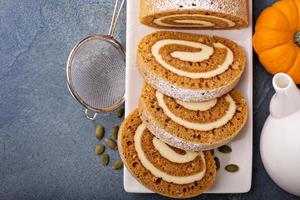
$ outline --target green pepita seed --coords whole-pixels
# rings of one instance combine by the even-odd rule
[[[118,109],[115,114],[117,118],[119,118],[123,117],[125,109],[124,111],[124,108],[120,108],[122,109]]]
[[[236,165],[234,164],[230,164],[226,166],[225,169],[226,171],[230,172],[234,173],[232,172],[237,172],[239,169],[240,168]]]
[[[102,154],[105,150],[105,146],[102,144],[98,145],[95,149],[95,153],[98,155]]]
[[[95,135],[96,133],[96,138],[100,140],[104,137],[104,134],[105,130],[103,126],[99,124],[98,126],[97,124]]]
[[[212,150],[214,149],[210,150],[212,157],[214,154],[214,150]]]
[[[220,162],[218,158],[219,157],[214,157],[214,158],[216,165],[216,166],[217,171],[220,167]]]
[[[223,153],[231,153],[232,151],[231,147],[227,146],[228,145],[224,145],[220,147],[218,147],[218,151],[222,152]]]
[[[117,144],[114,140],[109,138],[105,138],[104,141],[107,146],[113,150],[117,150]]]
[[[103,166],[107,166],[109,162],[109,155],[107,154],[103,154],[101,158],[101,163]]]
[[[123,166],[123,164],[121,160],[117,160],[117,162],[116,160],[112,166],[113,169],[117,170],[122,168]]]
[[[113,127],[112,127],[111,131],[112,139],[117,140],[119,128],[119,126],[115,126]]]

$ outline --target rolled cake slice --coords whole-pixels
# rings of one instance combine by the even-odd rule
[[[141,74],[147,83],[164,94],[181,100],[190,102],[195,101],[204,101],[222,96],[233,89],[240,79],[245,67],[245,56],[242,48],[232,41],[221,37],[193,34],[178,32],[156,32],[144,37],[139,43],[137,55],[137,66]]]
[[[246,123],[248,112],[247,105],[244,98],[236,91],[232,91],[224,96],[206,102],[192,103],[185,102],[168,97],[148,85],[145,85],[142,90],[139,107],[139,110],[142,120],[149,130],[157,137],[166,143],[170,145],[181,149],[195,151],[209,150],[223,145],[231,141],[240,131]]]
[[[184,0],[140,0],[140,21],[144,24],[155,28],[200,29],[234,29],[248,26],[248,0]]]
[[[216,173],[216,168],[214,160],[210,152],[194,152],[181,150],[171,147],[152,135],[142,122],[140,118],[137,110],[136,110],[128,116],[122,124],[119,131],[118,144],[120,155],[127,168],[138,181],[146,187],[155,192],[169,197],[182,198],[192,197],[200,194],[209,189],[215,181]]]

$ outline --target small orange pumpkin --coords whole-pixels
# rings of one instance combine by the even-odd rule
[[[274,74],[280,72],[288,73],[294,80],[298,84],[300,84],[300,0],[279,0],[271,6],[267,8],[262,12],[257,20],[255,27],[255,32],[253,38],[253,45],[255,50],[259,57],[259,59],[262,64],[269,73]]]

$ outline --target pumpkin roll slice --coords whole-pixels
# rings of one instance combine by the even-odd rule
[[[248,26],[248,0],[200,0],[202,1],[188,0],[140,0],[140,21],[144,24],[156,28],[195,29],[235,29]]]
[[[139,110],[142,120],[150,131],[157,137],[166,143],[170,145],[181,149],[195,151],[209,150],[223,145],[229,142],[238,134],[245,124],[247,119],[248,111],[247,105],[245,100],[237,91],[233,91],[219,98],[204,102],[191,103],[180,101],[164,95],[148,85],[145,85],[142,90],[139,106]]]
[[[134,110],[125,120],[122,124],[119,131],[118,144],[120,155],[127,168],[138,181],[146,187],[155,192],[165,196],[176,198],[184,198],[196,196],[208,190],[214,183],[216,175],[216,168],[214,160],[210,152],[195,152],[182,150],[169,146],[154,136],[145,126],[142,122],[138,113],[138,110]]]
[[[242,48],[232,41],[221,37],[193,34],[178,32],[156,32],[144,37],[139,43],[137,55],[137,67],[146,82],[164,94],[174,98],[189,102],[198,101],[204,101],[219,97],[232,90],[236,85],[240,79],[245,67],[245,56]]]

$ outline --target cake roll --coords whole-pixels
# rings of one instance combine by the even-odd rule
[[[118,147],[120,154],[120,156],[130,173],[143,185],[153,191],[162,195],[174,198],[186,198],[196,196],[208,190],[214,183],[216,175],[216,165],[210,151],[202,152],[198,152],[186,151],[175,148],[168,145],[152,135],[142,122],[137,109],[125,119],[120,128],[118,138]]]
[[[153,33],[146,36],[139,42],[137,53],[137,67],[144,80],[153,87],[166,95],[180,100],[189,102],[200,101],[205,101],[219,97],[231,91],[236,85],[240,79],[245,68],[246,59],[242,48],[232,41],[227,39],[215,36],[200,35],[180,32],[169,32],[163,31]]]
[[[148,85],[145,85],[142,90],[139,106],[139,110],[142,120],[151,133],[164,142],[177,148],[192,151],[200,151],[214,149],[230,142],[240,131],[244,126],[247,120],[248,110],[246,102],[240,93],[236,91],[232,91],[216,99],[204,102],[193,103],[180,101],[164,95]]]
[[[140,0],[140,22],[144,24],[155,28],[192,29],[234,29],[248,26],[248,0],[178,0]]]

